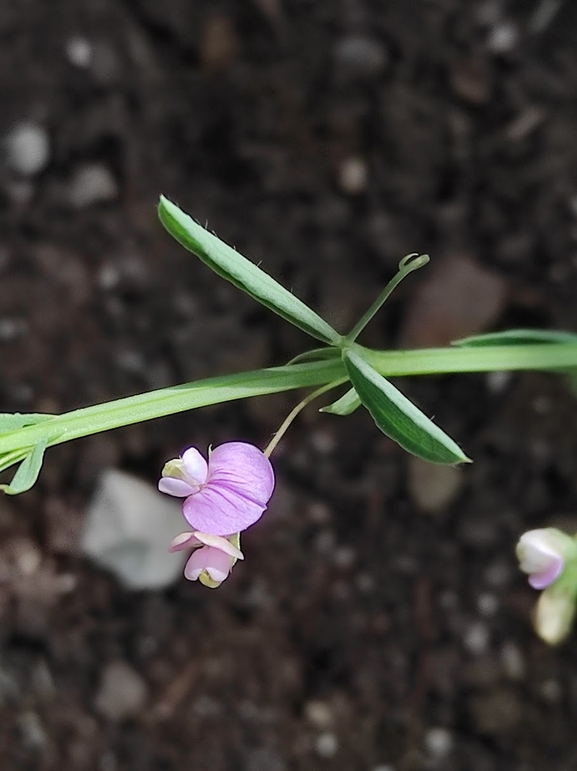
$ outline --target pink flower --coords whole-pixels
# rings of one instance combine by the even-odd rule
[[[169,548],[172,552],[190,548],[194,549],[185,566],[184,575],[189,580],[199,580],[205,585],[211,588],[216,588],[227,578],[236,561],[245,558],[238,546],[231,542],[235,540],[238,545],[239,535],[233,536],[231,540],[220,536],[195,531],[182,533],[173,540]]]
[[[544,589],[555,581],[563,571],[568,542],[569,548],[573,548],[573,542],[567,535],[553,528],[545,528],[528,531],[522,535],[517,545],[516,551],[520,564],[520,569],[529,575],[529,584],[536,589]]]
[[[161,492],[186,499],[183,504],[183,516],[195,531],[218,536],[228,536],[245,530],[259,519],[265,510],[273,492],[275,480],[271,463],[261,450],[250,444],[242,442],[229,442],[221,445],[209,452],[208,463],[196,448],[188,448],[180,458],[169,461],[164,467],[158,487]]]

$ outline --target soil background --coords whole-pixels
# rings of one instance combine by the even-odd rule
[[[0,389],[2,410],[54,412],[194,379],[283,363],[307,347],[306,337],[219,279],[164,234],[154,210],[162,192],[292,289],[342,331],[352,326],[409,251],[429,252],[433,262],[399,289],[363,338],[375,347],[446,342],[451,336],[512,326],[577,329],[577,7],[571,1],[345,0],[6,0],[0,6],[0,131],[5,138],[24,120],[47,132],[50,153],[35,175],[18,173],[4,143],[0,179]],[[52,449],[36,488],[19,498],[0,500],[0,766],[3,771],[234,771],[417,771],[570,771],[577,768],[577,665],[575,637],[557,649],[548,649],[532,632],[530,616],[536,597],[516,568],[513,545],[524,530],[560,522],[577,531],[577,403],[562,377],[518,373],[512,377],[476,375],[411,380],[400,385],[460,443],[475,463],[451,477],[412,462],[359,411],[346,420],[309,411],[293,426],[275,457],[278,487],[267,515],[243,540],[246,560],[217,592],[182,580],[166,591],[131,593],[79,555],[77,544],[86,506],[102,469],[116,466],[154,483],[164,462],[186,447],[243,438],[263,446],[296,400],[293,394],[212,408],[132,427]],[[102,704],[107,677],[128,706],[121,720]]]

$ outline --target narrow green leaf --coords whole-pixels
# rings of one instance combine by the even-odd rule
[[[537,330],[525,329],[519,329],[515,330],[509,330],[464,338],[452,342],[452,346],[465,347],[480,347],[500,345],[522,345],[545,344],[577,344],[577,334],[564,331],[535,329]]]
[[[297,298],[265,272],[197,223],[172,202],[161,196],[158,211],[160,220],[169,233],[183,246],[197,256],[215,272],[285,319],[315,338],[325,343],[338,344],[341,337],[336,331],[302,301]]]
[[[361,405],[361,401],[354,388],[350,388],[346,393],[333,403],[324,407],[319,410],[320,412],[344,416],[351,414]]]
[[[14,495],[19,494],[28,490],[33,486],[37,479],[41,469],[44,453],[47,446],[47,439],[41,439],[24,459],[18,468],[10,484],[4,484],[0,485],[0,489],[9,495]]]
[[[56,416],[45,414],[39,414],[31,413],[27,414],[13,413],[0,413],[0,433],[7,433],[11,431],[17,430],[23,427],[37,424],[51,419]]]
[[[388,436],[409,452],[427,461],[444,464],[454,464],[469,461],[457,444],[437,426],[394,386],[375,370],[354,351],[344,350],[343,360],[352,384],[363,404],[368,410],[379,428]]]

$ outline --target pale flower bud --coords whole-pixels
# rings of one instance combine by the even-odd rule
[[[569,536],[554,528],[544,528],[528,531],[522,535],[516,547],[516,553],[520,563],[520,569],[529,575],[529,584],[536,589],[543,589],[553,583],[561,574],[565,565],[566,558],[573,555],[575,551],[575,541]]]
[[[552,587],[542,592],[537,603],[535,611],[534,623],[536,632],[547,644],[554,645],[560,643],[566,638],[570,631],[575,613],[575,595],[565,587]]]

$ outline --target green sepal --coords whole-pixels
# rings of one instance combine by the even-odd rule
[[[368,410],[380,430],[409,452],[429,462],[451,465],[470,461],[454,441],[437,426],[394,386],[369,365],[358,353],[349,349],[343,352],[343,361],[351,382],[355,389],[362,403]]]
[[[324,407],[319,410],[319,412],[333,414],[341,416],[346,416],[353,413],[361,404],[361,400],[353,387],[337,400],[331,404]]]
[[[42,465],[44,453],[48,443],[48,440],[44,438],[37,443],[23,460],[18,468],[9,484],[0,484],[0,490],[9,495],[16,495],[27,491],[34,485],[39,475]]]
[[[198,224],[177,206],[161,195],[158,208],[159,218],[166,229],[180,244],[193,253],[219,275],[227,280],[265,306],[313,337],[325,343],[338,344],[342,337],[315,312],[260,268]]]

